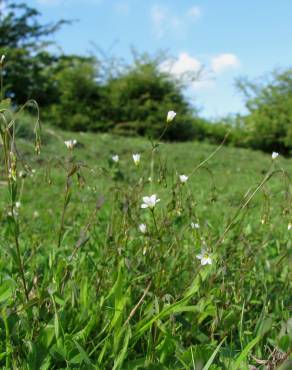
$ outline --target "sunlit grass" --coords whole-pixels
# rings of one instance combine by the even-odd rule
[[[0,273],[1,334],[0,363],[7,368],[40,369],[68,368],[93,369],[244,369],[252,364],[256,366],[275,366],[288,361],[291,345],[291,232],[288,226],[291,221],[291,160],[246,150],[222,147],[217,151],[215,147],[202,143],[155,144],[145,139],[124,138],[107,134],[71,133],[53,130],[44,126],[43,133],[48,140],[37,157],[32,142],[21,139],[16,141],[17,147],[15,190],[9,188],[5,172],[1,176],[1,232]],[[15,249],[15,224],[22,263],[20,270]]]

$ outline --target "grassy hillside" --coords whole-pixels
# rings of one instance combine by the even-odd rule
[[[21,202],[11,210],[4,172],[1,179],[0,282],[0,304],[2,309],[0,363],[7,368],[40,369],[78,368],[83,369],[247,369],[249,365],[272,369],[288,361],[292,341],[291,320],[291,232],[287,225],[292,222],[292,192],[291,185],[292,161],[281,157],[273,161],[270,156],[259,152],[223,147],[215,153],[216,147],[201,143],[160,144],[153,153],[148,140],[84,133],[75,134],[44,128],[45,143],[39,156],[34,155],[33,144],[23,140],[18,141],[17,177],[14,202]],[[28,300],[23,291],[23,280],[19,271],[14,238],[16,228],[23,261],[24,276],[27,286]],[[142,198],[156,193],[160,199],[153,211],[141,208]],[[211,258],[213,264],[202,266],[197,256],[204,248]],[[77,139],[77,146],[70,152],[63,143],[69,139]],[[135,166],[132,153],[141,153],[140,165]],[[190,177],[184,185],[178,178],[182,173]],[[111,159],[114,154],[120,155],[118,164]],[[146,226],[146,234],[138,229],[143,222]]]

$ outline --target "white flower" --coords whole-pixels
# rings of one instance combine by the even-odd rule
[[[139,229],[141,233],[145,234],[147,229],[146,224],[143,223],[139,225]]]
[[[176,115],[176,112],[172,111],[169,111],[167,115],[167,120],[166,118],[167,123],[168,123],[172,122]]]
[[[148,179],[149,182],[152,182],[152,178],[150,176]]]
[[[179,175],[180,182],[182,183],[186,183],[188,179],[188,176],[184,175]]]
[[[39,212],[35,210],[33,213],[33,217],[36,218],[40,217],[39,216]]]
[[[16,201],[15,203],[15,207],[18,208],[22,207],[21,206],[21,202],[20,201]]]
[[[292,223],[289,223],[288,226],[288,231],[292,230]]]
[[[114,155],[113,154],[112,159],[115,163],[118,163],[119,161],[119,156],[118,155]]]
[[[6,57],[4,54],[1,56],[0,62],[1,66],[3,64]]]
[[[277,152],[273,152],[272,155],[272,159],[275,160],[279,155],[279,153]]]
[[[205,265],[207,264],[211,265],[212,263],[212,259],[211,254],[210,254],[203,249],[202,249],[200,254],[196,255],[196,258],[200,260],[201,261],[201,265]]]
[[[140,154],[137,153],[132,155],[134,163],[136,164],[134,165],[138,165],[140,162]]]
[[[66,146],[69,150],[74,150],[72,149],[76,146],[77,142],[76,140],[67,140],[69,141],[64,141],[64,142]]]
[[[197,223],[191,222],[191,228],[194,229],[199,229],[200,227],[201,226]]]
[[[141,206],[141,208],[148,208],[153,209],[158,202],[160,202],[160,199],[157,199],[157,195],[155,194],[148,197],[148,196],[143,197],[143,202],[144,202]]]

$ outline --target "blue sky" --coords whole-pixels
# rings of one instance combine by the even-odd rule
[[[55,37],[55,41],[59,44],[64,52],[86,54],[94,50],[90,43],[93,42],[108,55],[130,59],[130,47],[134,46],[138,51],[153,53],[159,49],[166,50],[169,56],[175,58],[167,67],[177,76],[186,71],[196,72],[204,65],[205,72],[201,81],[190,85],[186,91],[187,96],[201,109],[201,115],[214,118],[222,115],[244,111],[244,105],[241,97],[234,87],[234,79],[239,76],[258,77],[276,68],[290,66],[292,59],[292,49],[290,45],[292,37],[292,0],[214,0],[197,1],[185,0],[29,0],[26,2],[40,10],[45,21],[51,21],[62,18],[79,20],[72,25],[64,27]]]

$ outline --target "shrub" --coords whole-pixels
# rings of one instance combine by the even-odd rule
[[[292,68],[282,71],[274,71],[268,79],[261,79],[259,82],[255,83],[242,79],[237,82],[237,86],[244,95],[246,100],[246,107],[249,113],[241,119],[244,125],[247,145],[255,149],[259,149],[270,152],[274,150],[287,154],[291,151],[292,145],[291,124],[292,126]]]

